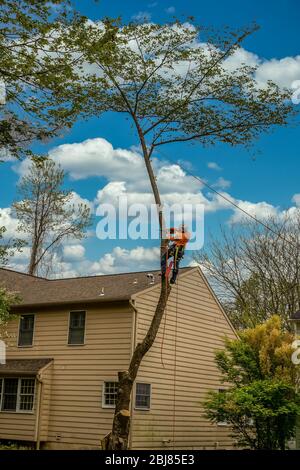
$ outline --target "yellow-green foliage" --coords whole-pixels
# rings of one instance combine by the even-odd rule
[[[253,328],[246,330],[240,334],[241,340],[246,342],[256,353],[259,361],[259,366],[262,374],[266,377],[273,377],[282,378],[295,384],[297,369],[291,361],[291,357],[293,352],[292,343],[294,339],[293,335],[283,329],[281,319],[278,315],[274,315],[266,322]]]
[[[10,312],[10,308],[13,304],[17,304],[20,300],[18,296],[14,293],[10,292],[3,288],[0,288],[0,339],[4,339],[8,337],[7,330],[7,325],[8,321],[12,319],[13,317]]]
[[[300,395],[298,391],[299,373],[299,367],[292,362],[292,344],[295,337],[284,330],[279,316],[274,315],[265,323],[244,331],[237,340],[225,340],[225,350],[216,353],[216,363],[228,388],[221,394],[216,391],[211,391],[204,403],[205,416],[214,423],[225,421],[231,426],[232,434],[236,441],[238,446],[256,449],[285,449],[288,441],[294,437],[297,418],[300,414]]]

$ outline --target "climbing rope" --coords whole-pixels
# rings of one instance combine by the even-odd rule
[[[161,359],[161,363],[164,369],[165,369],[165,365],[163,359],[163,347],[165,335],[165,331],[167,318],[167,302],[166,305],[164,315],[163,336],[162,334],[161,348],[160,353]],[[165,272],[166,280],[166,294],[167,296],[168,280],[168,279],[166,275],[167,271],[168,263],[168,249],[166,252],[166,274]]]
[[[177,336],[178,314],[178,281],[176,284],[176,291],[175,312],[175,327],[174,336],[175,334],[174,341],[174,381],[173,400],[173,451],[175,448],[175,435],[176,413],[176,387],[177,365]]]

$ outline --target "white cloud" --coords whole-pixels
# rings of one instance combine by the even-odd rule
[[[51,157],[60,163],[65,170],[69,172],[71,177],[76,179],[97,176],[105,177],[109,182],[98,191],[94,202],[95,206],[106,203],[118,207],[120,196],[126,196],[128,204],[140,203],[149,207],[154,201],[148,178],[142,157],[136,148],[129,150],[115,149],[107,140],[100,138],[86,140],[80,143],[62,145],[50,151]],[[200,182],[187,174],[179,165],[162,162],[154,157],[153,165],[163,202],[170,205],[187,203],[196,204],[203,204],[206,212],[215,212],[229,207],[228,203],[220,196],[213,194],[204,195],[202,186]],[[247,201],[239,201],[224,193],[229,198],[245,210],[258,217],[266,218],[269,214],[274,215],[280,212],[267,202],[254,203]],[[244,216],[242,212],[230,206],[234,213],[231,219],[231,223],[239,223]],[[230,181],[221,177],[216,181],[215,186],[224,190],[230,186]],[[221,168],[216,162],[208,162],[207,167],[220,172]]]
[[[224,68],[228,71],[233,71],[245,65],[252,67],[256,67],[261,63],[261,59],[255,54],[246,50],[243,48],[239,48],[223,62]]]
[[[261,63],[258,68],[256,72],[256,79],[259,84],[264,84],[269,80],[271,80],[281,87],[291,88],[292,82],[300,78],[300,55],[293,57],[287,57],[280,59],[276,59],[266,60]]]
[[[8,240],[8,239],[17,237],[22,238],[27,238],[26,234],[21,233],[17,231],[18,223],[18,219],[14,217],[12,208],[8,207],[9,208],[0,208],[0,227],[3,226],[7,229],[3,236],[4,240]]]
[[[68,245],[64,246],[63,250],[63,254],[64,260],[69,261],[76,261],[81,260],[84,258],[85,254],[85,247],[79,244],[75,244],[73,245]]]
[[[16,251],[14,254],[13,258],[14,262],[22,264],[24,264],[26,270],[29,260],[31,251],[30,247],[26,246],[24,247],[23,247],[21,251]]]
[[[126,182],[130,189],[138,190],[150,188],[149,181],[144,162],[142,156],[135,150],[115,149],[107,140],[100,138],[86,140],[80,143],[68,144],[61,145],[53,149],[49,152],[49,156],[56,161],[69,173],[71,178],[78,180],[87,178],[93,176],[103,177],[110,181]],[[180,192],[184,192],[188,186],[192,190],[199,188],[201,184],[182,170],[179,165],[161,162],[154,157],[153,164],[155,173],[156,173],[161,193],[167,192],[171,189]],[[18,167],[17,172],[23,173]]]
[[[215,182],[213,186],[217,188],[224,189],[226,189],[230,187],[231,186],[231,182],[222,177],[219,177],[216,182]]]
[[[166,14],[167,13],[170,14],[174,14],[175,12],[175,7],[173,6],[171,6],[165,9]]]
[[[254,203],[247,201],[235,201],[239,207],[254,217],[260,220],[264,220],[270,217],[275,217],[280,215],[279,209],[266,202],[262,202]],[[246,219],[249,220],[249,217],[241,211],[237,209],[234,209],[234,213],[230,220],[231,223],[239,223]]]
[[[139,11],[139,12],[133,15],[132,16],[131,18],[135,21],[142,23],[149,23],[149,22],[151,18],[151,13],[146,11]]]
[[[239,48],[234,54],[224,61],[224,66],[226,70],[233,71],[244,65],[256,68],[255,74],[255,78],[259,86],[264,88],[269,80],[275,83],[281,88],[292,88],[293,82],[300,78],[300,55],[292,57],[286,57],[279,59],[275,58],[269,59],[260,58],[258,55],[248,51],[243,48]]]
[[[0,148],[0,162],[8,162],[15,161],[16,159],[7,148],[2,148],[4,147]]]
[[[300,55],[292,57],[286,57],[279,59],[275,58],[267,59],[259,57],[258,55],[243,48],[239,48],[229,57],[223,63],[225,69],[230,72],[238,69],[244,65],[252,67],[256,69],[255,74],[255,78],[259,87],[265,87],[268,81],[272,81],[277,84],[281,88],[292,88],[292,83],[300,78]]]
[[[22,177],[28,174],[29,172],[30,167],[32,163],[31,159],[30,158],[26,158],[21,161],[22,162],[18,162],[11,168],[21,177]]]
[[[62,260],[57,257],[55,260],[55,271],[52,277],[58,278],[63,277],[70,277],[94,275],[116,274],[117,273],[159,269],[159,263],[160,249],[155,247],[153,248],[146,248],[139,246],[130,250],[117,246],[110,252],[106,253],[97,260],[93,261],[85,259],[79,260],[73,260],[76,262],[71,262],[68,260]]]
[[[207,165],[208,168],[213,170],[220,171],[223,169],[215,162],[208,162]]]
[[[112,274],[115,273],[158,269],[159,267],[159,262],[160,250],[158,247],[150,248],[146,248],[139,246],[130,250],[125,249],[118,246],[119,247],[114,248],[112,252],[106,254],[90,266],[90,271],[94,273]]]
[[[144,163],[141,157],[137,152],[123,149],[114,149],[112,145],[106,140],[102,138],[97,138],[93,139],[88,139],[80,143],[66,144],[61,145],[49,151],[49,155],[53,160],[58,162],[70,175],[71,179],[78,180],[96,176],[103,176],[110,180],[122,180],[125,175],[133,181],[138,181],[140,177],[144,178],[145,172]]]
[[[86,198],[82,198],[79,194],[74,191],[71,192],[71,197],[69,203],[70,204],[75,206],[75,208],[81,205],[86,205],[90,209],[92,213],[94,209],[93,203],[87,199]]]
[[[297,207],[300,207],[300,193],[296,194],[295,194],[292,199],[292,203],[293,201]]]
[[[175,164],[169,164],[163,166],[158,170],[157,175],[157,180],[158,184],[161,194],[164,194],[172,192],[175,193],[186,193],[187,191],[191,192],[198,191],[202,186],[201,182],[197,180],[191,176],[187,175],[183,169],[179,165]]]

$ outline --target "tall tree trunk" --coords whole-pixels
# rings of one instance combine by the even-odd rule
[[[103,447],[108,450],[126,450],[128,447],[130,424],[130,402],[133,385],[143,358],[153,344],[160,326],[169,296],[171,291],[171,287],[162,271],[161,278],[160,295],[151,324],[146,335],[141,343],[137,344],[131,359],[128,370],[119,372],[118,375],[118,388],[114,418],[111,432],[103,443]],[[145,163],[152,189],[158,213],[160,230],[161,266],[162,268],[162,257],[166,251],[168,242],[163,234],[164,226],[164,220],[159,191],[156,182],[148,152],[141,129],[138,126],[138,130],[143,152]]]
[[[28,274],[33,275],[37,274],[36,273],[37,267],[37,262],[36,264],[38,252],[38,244],[34,241],[31,249],[29,266],[28,267]]]
[[[112,429],[107,441],[106,449],[111,450],[126,450],[128,447],[128,442],[130,426],[130,401],[133,385],[143,358],[154,343],[165,309],[171,288],[164,276],[162,276],[161,289],[159,300],[149,329],[145,337],[141,343],[138,343],[132,356],[128,370],[119,372],[118,376],[119,380],[117,397]]]

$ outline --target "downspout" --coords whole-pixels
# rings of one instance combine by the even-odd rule
[[[42,379],[42,375],[45,370],[53,364],[53,360],[50,362],[39,371],[36,377],[36,378],[38,382],[38,391],[37,402],[36,415],[35,432],[36,450],[40,450],[40,435],[41,419],[42,405],[43,387],[44,383]]]
[[[41,378],[41,374],[39,372],[37,375],[38,387],[37,408],[36,419],[35,432],[36,450],[40,450],[40,432],[41,412],[41,403],[43,387],[43,382]]]
[[[136,346],[136,339],[137,321],[137,317],[138,311],[134,304],[134,300],[130,299],[129,303],[133,310],[132,330],[132,334],[131,337],[132,338],[131,345],[131,358],[132,356]],[[130,409],[131,423],[129,433],[129,449],[133,448],[132,447],[132,432],[133,426],[134,406],[134,398],[132,395],[130,403]]]

